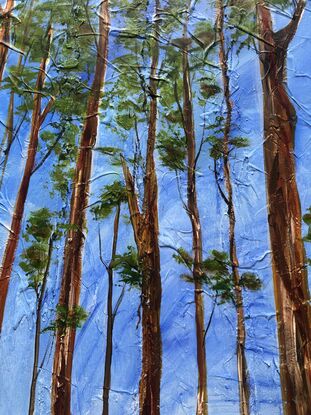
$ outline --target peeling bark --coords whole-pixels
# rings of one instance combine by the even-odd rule
[[[158,236],[159,231],[158,216],[158,185],[154,157],[157,129],[157,90],[158,86],[157,75],[157,70],[159,55],[159,47],[157,37],[159,22],[157,16],[160,5],[158,0],[156,0],[154,29],[155,37],[152,49],[150,82],[149,86],[150,92],[150,98],[146,163],[146,171],[144,179],[144,195],[142,212],[140,212],[139,205],[135,192],[135,187],[133,178],[123,158],[123,170],[128,193],[128,202],[132,225],[139,258],[141,262],[143,276],[142,287],[142,367],[139,390],[140,415],[160,415],[160,390],[162,363],[162,343],[160,325],[160,315],[162,291],[160,269],[160,256]]]
[[[274,32],[270,12],[264,1],[260,1],[257,7],[258,27],[260,35],[266,42],[260,42],[260,60],[262,79],[264,114],[264,156],[266,176],[266,186],[268,205],[268,217],[272,255],[273,278],[280,354],[280,370],[284,415],[311,415],[311,313],[305,250],[302,237],[300,200],[296,181],[294,151],[296,116],[296,111],[288,95],[286,84],[286,58],[288,46],[294,36],[305,6],[304,1],[299,0],[291,22],[278,32]]]
[[[236,224],[235,210],[233,198],[233,194],[230,162],[229,155],[229,142],[231,131],[233,105],[231,100],[230,85],[230,80],[228,70],[227,55],[225,43],[224,26],[224,7],[223,0],[217,0],[216,6],[217,10],[216,26],[219,42],[219,60],[221,69],[224,98],[226,110],[224,131],[223,132],[223,169],[227,194],[221,193],[227,206],[229,221],[229,254],[234,285],[235,297],[235,304],[237,315],[237,335],[236,344],[239,393],[240,411],[241,415],[250,415],[250,392],[248,371],[245,353],[245,344],[246,332],[244,318],[244,310],[242,289],[240,285],[239,263],[236,248],[235,228]]]
[[[71,228],[67,234],[64,255],[64,264],[59,301],[59,305],[67,308],[68,312],[72,311],[79,303],[82,273],[82,258],[84,242],[84,231],[86,223],[86,209],[88,205],[89,187],[92,165],[92,151],[96,142],[98,125],[98,115],[101,93],[104,83],[107,65],[108,41],[110,26],[110,20],[108,0],[104,0],[101,4],[99,15],[99,33],[97,55],[94,77],[88,102],[84,128],[81,137],[74,179],[74,185],[71,200],[69,224]],[[71,387],[71,379],[75,338],[76,331],[75,327],[69,327],[63,332],[57,329],[52,379],[52,406],[51,411],[52,415],[70,415]]]
[[[0,11],[2,23],[0,29],[0,84],[1,84],[6,63],[7,59],[8,51],[8,46],[10,42],[11,17],[12,11],[14,7],[14,0],[7,0],[5,8],[3,10],[0,5]]]
[[[183,124],[186,137],[187,147],[187,213],[191,222],[192,230],[193,273],[194,283],[195,318],[196,328],[197,356],[198,378],[196,415],[208,415],[207,377],[206,354],[204,337],[205,327],[203,292],[201,279],[202,275],[201,265],[203,260],[202,253],[202,232],[199,212],[197,200],[196,181],[196,147],[194,125],[193,110],[192,93],[188,55],[188,46],[185,46],[182,53],[183,85]],[[185,23],[184,32],[184,37],[187,36],[187,23]]]
[[[7,241],[0,271],[0,332],[2,327],[5,306],[10,279],[16,251],[20,234],[23,215],[31,177],[34,166],[38,146],[39,130],[54,102],[54,98],[51,99],[45,108],[41,111],[42,95],[40,92],[34,94],[34,107],[32,115],[31,130],[27,154],[26,162],[21,182],[17,195],[11,224],[9,237]],[[47,47],[43,58],[42,58],[37,78],[35,90],[42,91],[45,82],[47,66],[52,35],[52,31],[49,27],[47,34]]]

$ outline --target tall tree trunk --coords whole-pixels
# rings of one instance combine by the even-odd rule
[[[247,364],[245,354],[245,342],[246,334],[244,318],[244,311],[242,289],[240,285],[239,264],[236,248],[235,229],[236,222],[234,205],[230,163],[229,156],[230,151],[229,144],[232,120],[232,105],[230,89],[230,80],[228,70],[226,46],[225,45],[224,22],[224,7],[223,0],[217,0],[217,9],[216,26],[219,42],[219,58],[222,76],[223,90],[226,109],[223,142],[223,166],[227,195],[223,194],[223,197],[228,209],[229,225],[229,251],[235,294],[235,304],[237,315],[237,362],[239,391],[240,411],[241,415],[250,415],[250,391]]]
[[[7,121],[6,125],[5,132],[1,145],[0,152],[0,156],[3,151],[4,156],[4,160],[1,164],[0,183],[0,190],[1,190],[9,157],[10,151],[14,140],[17,134],[14,130],[14,100],[15,94],[13,89],[10,94],[10,99],[9,103]],[[25,42],[28,38],[29,34],[30,21],[31,17],[31,12],[33,8],[34,0],[31,0],[27,16],[25,22],[21,47],[23,49]],[[22,67],[23,56],[24,55],[20,54],[18,59],[17,68],[17,74]],[[23,119],[22,119],[21,123],[17,129],[18,130],[21,126]]]
[[[8,46],[10,42],[11,15],[12,11],[14,7],[14,0],[7,0],[5,8],[3,10],[0,5],[1,21],[2,19],[0,30],[0,84],[1,84],[3,77],[4,70],[7,59],[8,51]]]
[[[1,190],[3,182],[5,172],[12,143],[13,143],[14,131],[14,95],[15,95],[13,91],[11,91],[8,109],[7,122],[5,127],[5,131],[0,150],[0,156],[3,150],[4,158],[4,159],[1,166],[0,181],[0,190]]]
[[[30,392],[29,406],[28,415],[33,415],[35,408],[35,401],[37,381],[39,373],[39,362],[40,346],[41,324],[41,317],[43,301],[46,289],[47,281],[49,273],[52,255],[53,249],[54,237],[53,233],[50,238],[49,243],[47,262],[43,278],[42,284],[39,295],[37,297],[36,318],[35,337],[34,358],[32,376]]]
[[[162,294],[160,267],[160,256],[158,236],[159,231],[158,216],[158,187],[154,155],[157,131],[157,91],[158,87],[157,70],[159,55],[158,35],[159,25],[158,12],[161,4],[156,0],[155,5],[154,40],[152,47],[150,82],[150,97],[146,165],[146,171],[144,179],[144,189],[143,212],[140,212],[133,178],[123,159],[123,170],[128,192],[128,202],[134,234],[143,273],[142,285],[142,367],[139,392],[140,392],[140,415],[160,415],[160,390],[162,363],[162,343],[160,325],[161,298]]]
[[[97,56],[95,67],[95,72],[87,107],[87,113],[80,143],[74,179],[74,187],[72,192],[69,223],[71,227],[67,234],[64,255],[64,264],[59,301],[59,305],[67,309],[69,314],[74,312],[79,303],[82,272],[82,257],[84,242],[84,232],[86,224],[86,211],[89,195],[89,187],[92,165],[92,151],[96,142],[98,125],[98,115],[101,93],[104,83],[107,65],[108,47],[108,42],[110,23],[108,0],[103,0],[100,7],[99,16],[99,32]],[[71,379],[74,347],[76,331],[75,327],[68,327],[64,330],[57,329],[52,380],[52,415],[70,415]]]
[[[104,380],[103,391],[103,415],[109,415],[109,397],[111,385],[111,368],[113,348],[113,333],[114,321],[116,313],[113,310],[113,262],[115,258],[117,250],[118,234],[119,230],[120,208],[120,204],[117,208],[114,221],[114,228],[112,248],[111,259],[110,263],[108,267],[108,283],[107,306],[107,320],[106,341],[105,364]]]
[[[39,130],[54,102],[54,98],[51,99],[43,111],[41,111],[42,95],[39,91],[42,91],[46,76],[46,69],[48,61],[52,32],[50,27],[47,33],[47,47],[41,62],[36,84],[35,90],[39,92],[34,94],[34,107],[32,115],[31,130],[25,167],[20,186],[17,195],[10,230],[10,234],[6,244],[0,272],[0,332],[2,327],[5,306],[10,279],[16,251],[20,234],[22,220],[31,177],[34,166],[38,144]]]
[[[208,415],[207,377],[206,356],[205,343],[204,339],[205,327],[203,292],[201,278],[202,280],[202,234],[199,211],[197,202],[196,181],[196,148],[193,113],[192,90],[191,86],[188,53],[188,46],[183,49],[182,63],[183,73],[183,114],[184,128],[187,144],[187,159],[188,163],[187,170],[187,211],[192,227],[192,247],[194,263],[193,262],[194,292],[196,331],[197,351],[198,381],[197,404],[196,415]],[[187,21],[184,28],[184,37],[187,37]]]
[[[260,41],[260,60],[262,79],[264,114],[264,154],[268,208],[268,217],[272,255],[273,278],[280,354],[280,371],[284,413],[288,415],[311,415],[311,314],[305,251],[302,238],[300,201],[296,181],[294,151],[296,112],[289,98],[286,87],[286,58],[288,46],[296,31],[305,5],[304,1],[299,0],[291,22],[278,32],[274,32],[270,12],[264,1],[260,1],[257,9],[259,33],[263,41]]]

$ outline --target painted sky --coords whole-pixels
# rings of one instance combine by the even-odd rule
[[[252,392],[251,402],[252,414],[278,415],[282,413],[278,364],[278,355],[269,245],[262,146],[263,136],[262,96],[258,57],[255,50],[251,48],[231,57],[230,67],[232,95],[234,103],[234,119],[238,129],[251,140],[249,148],[236,150],[232,162],[234,193],[237,222],[237,245],[241,267],[258,273],[263,278],[263,290],[255,293],[245,293],[247,340],[246,345]],[[81,303],[90,315],[77,335],[73,373],[72,410],[73,415],[100,415],[102,408],[102,388],[104,367],[107,275],[99,259],[98,230],[100,225],[104,258],[110,257],[112,218],[97,224],[88,213],[88,230],[84,253]],[[161,248],[161,261],[163,289],[161,324],[163,344],[163,363],[161,397],[161,414],[190,415],[195,413],[197,376],[193,294],[192,286],[179,278],[184,268],[176,264],[169,249]],[[34,295],[27,287],[27,279],[17,262],[25,242],[20,241],[9,291],[5,321],[0,344],[0,414],[24,415],[27,407],[33,355],[34,315]],[[311,204],[310,174],[311,156],[311,75],[311,4],[309,0],[299,28],[289,48],[287,64],[289,90],[297,111],[296,151],[297,177],[303,213]],[[138,385],[140,373],[141,338],[140,330],[136,329],[139,291],[127,290],[115,322],[113,363],[112,369],[111,414],[138,414]],[[239,413],[235,351],[235,311],[229,303],[217,307],[206,340],[210,415],[234,415]],[[198,192],[204,242],[204,251],[207,255],[212,249],[228,250],[228,219],[225,206],[217,191],[212,170],[213,164],[206,146],[200,158],[198,178]],[[191,248],[190,222],[183,209],[177,189],[175,176],[166,170],[157,158],[159,190],[160,244]],[[28,144],[29,125],[24,124],[14,143],[0,197],[0,253],[2,255]],[[33,176],[27,201],[25,217],[34,209],[41,207],[60,209],[62,202],[56,198],[50,199],[48,170],[52,162],[48,160],[42,169]],[[53,335],[49,332],[42,335],[41,358],[47,350],[47,357],[38,382],[36,414],[48,414],[50,410],[51,367],[53,360]],[[62,264],[63,246],[60,241],[55,252],[44,303],[43,326],[51,319],[58,297]],[[97,200],[101,187],[122,173],[120,169],[111,165],[103,156],[94,151],[90,204]],[[112,115],[102,111],[97,146],[115,145],[118,139],[107,126]],[[8,102],[8,91],[0,91],[0,138],[3,134]],[[118,251],[122,252],[133,240],[131,226],[123,224]],[[200,19],[213,19],[212,3],[199,4],[194,14]],[[202,108],[195,107],[196,133],[200,135],[203,119]],[[115,38],[111,35],[108,60],[113,60],[121,52],[115,45]],[[205,295],[205,312],[207,321],[212,308],[212,300]],[[111,80],[117,75],[110,64],[106,79]],[[118,18],[112,12],[112,27],[120,25]],[[17,58],[11,50],[9,56],[8,67]],[[274,14],[276,25],[283,24],[284,19]],[[206,115],[210,116],[214,109],[210,106]],[[131,136],[124,148],[132,144]],[[117,286],[115,293],[116,298],[121,287]]]

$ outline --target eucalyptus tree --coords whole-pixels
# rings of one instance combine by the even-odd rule
[[[15,72],[9,71],[8,77],[17,77],[22,76],[23,68],[29,55],[33,43],[31,39],[38,35],[38,29],[32,24],[32,19],[36,17],[33,11],[35,0],[31,0],[30,2],[22,3],[14,8],[15,12],[22,16],[18,23],[12,29],[12,38],[14,38],[14,44],[18,47],[19,55],[17,64],[14,71]],[[0,147],[0,156],[3,152],[3,160],[1,160],[0,189],[1,190],[3,183],[8,162],[11,149],[14,141],[22,125],[26,121],[27,115],[27,109],[20,116],[20,122],[16,121],[15,113],[16,99],[16,91],[14,87],[10,90],[10,96],[7,113],[7,122],[6,122],[4,135]]]
[[[123,298],[125,290],[125,284],[122,288],[118,298],[113,307],[113,288],[115,284],[114,279],[114,268],[116,267],[117,255],[117,247],[119,235],[120,218],[121,210],[121,205],[127,202],[127,196],[126,189],[123,183],[119,181],[116,181],[111,184],[105,186],[100,196],[100,200],[93,206],[91,210],[96,220],[101,221],[109,217],[114,211],[113,232],[111,254],[111,258],[108,264],[103,258],[101,240],[101,236],[99,231],[99,245],[100,259],[106,270],[108,275],[107,310],[106,342],[104,374],[103,397],[103,415],[109,415],[109,397],[111,386],[111,367],[113,351],[113,332],[115,319]]]
[[[22,220],[31,176],[35,163],[35,158],[38,145],[39,131],[54,102],[53,95],[42,110],[42,104],[43,90],[46,77],[47,66],[49,57],[52,37],[52,29],[49,23],[43,38],[43,45],[42,56],[34,90],[32,121],[31,122],[31,130],[25,167],[18,192],[15,204],[14,211],[10,228],[10,234],[7,241],[2,262],[0,276],[0,330],[2,327],[5,305],[15,254],[17,247],[20,234]]]
[[[271,250],[272,250],[273,275],[280,355],[280,370],[284,413],[304,415],[311,413],[311,311],[305,250],[301,230],[301,210],[295,170],[295,137],[296,111],[286,88],[286,62],[288,47],[295,34],[305,7],[305,2],[301,0],[294,3],[294,11],[288,24],[277,31],[274,31],[270,8],[266,2],[261,0],[257,6],[258,30],[260,38],[259,45],[259,55],[262,78],[264,121],[264,155]]]
[[[14,0],[7,0],[4,8],[0,7],[1,24],[0,29],[0,84],[1,84],[6,63],[7,59],[8,51],[11,46],[10,45],[11,24],[12,18],[12,14],[14,7]]]
[[[197,403],[196,414],[203,415],[208,414],[207,372],[205,338],[205,323],[203,289],[203,246],[202,229],[198,205],[197,184],[197,169],[199,157],[204,143],[202,139],[197,150],[196,128],[193,111],[193,86],[206,86],[212,96],[213,85],[204,83],[205,79],[203,71],[206,65],[204,53],[196,53],[199,43],[199,50],[206,48],[213,39],[213,32],[208,22],[198,25],[195,33],[191,33],[188,28],[188,23],[193,11],[188,3],[186,11],[180,3],[176,9],[175,15],[179,16],[179,21],[182,37],[171,40],[167,53],[168,81],[161,89],[161,103],[163,110],[162,123],[163,127],[159,135],[158,149],[162,163],[175,172],[179,181],[181,172],[185,172],[187,187],[187,201],[182,203],[189,218],[192,229],[192,254],[187,254],[186,264],[191,272],[191,276],[187,278],[194,286],[195,319],[196,335],[198,379],[197,394]],[[178,249],[178,258],[182,263],[185,251]],[[218,92],[217,87],[213,92]]]
[[[230,74],[228,62],[228,56],[230,52],[230,48],[226,44],[226,36],[224,24],[225,16],[225,5],[223,0],[216,0],[216,22],[215,27],[219,50],[219,61],[221,72],[223,95],[225,106],[224,116],[220,116],[216,136],[213,135],[211,153],[214,157],[215,162],[214,166],[218,189],[220,190],[220,194],[226,205],[229,221],[229,255],[234,288],[234,301],[237,317],[237,337],[236,341],[237,367],[239,391],[240,411],[242,415],[250,415],[250,393],[249,376],[245,352],[246,331],[244,317],[244,310],[240,271],[236,243],[236,220],[235,207],[233,197],[233,189],[231,167],[231,155],[234,148],[243,147],[248,146],[248,140],[241,137],[232,137],[232,126],[233,104],[230,83]],[[217,160],[222,163],[223,174],[225,179],[225,189],[222,189],[217,170]],[[230,40],[231,48],[234,42]],[[224,137],[217,136],[219,133]]]
[[[29,63],[41,62],[37,72],[25,65],[10,66],[8,76],[5,80],[5,86],[21,98],[20,104],[15,108],[15,112],[22,113],[32,108],[30,134],[25,165],[15,203],[9,235],[6,244],[1,266],[0,281],[0,328],[2,324],[6,299],[16,251],[18,244],[25,206],[32,176],[45,162],[52,152],[56,152],[60,145],[64,150],[70,147],[70,140],[66,145],[65,140],[70,136],[69,131],[77,129],[78,121],[70,122],[84,114],[81,109],[85,100],[87,87],[78,72],[88,61],[89,54],[85,53],[80,59],[74,55],[79,54],[82,46],[86,46],[89,42],[86,37],[80,36],[89,28],[85,17],[81,19],[82,8],[77,5],[71,14],[64,4],[52,3],[43,3],[37,6],[28,24],[31,31],[34,35],[33,46],[29,51]],[[48,115],[54,116],[55,121],[45,125],[44,123]],[[57,35],[53,42],[53,34],[52,23],[57,27]],[[71,102],[79,96],[79,101],[74,106]],[[52,56],[52,64],[48,65],[50,56]],[[48,75],[49,70],[53,76]]]
[[[64,252],[64,262],[58,308],[67,315],[70,321],[80,320],[80,309],[79,302],[82,272],[82,256],[84,240],[84,230],[86,223],[86,208],[88,203],[90,179],[92,166],[92,150],[96,142],[98,125],[98,113],[102,91],[104,84],[107,65],[108,49],[108,38],[110,23],[108,0],[104,0],[100,3],[98,14],[99,19],[98,28],[99,37],[96,42],[97,52],[93,78],[88,99],[85,119],[80,141],[73,181],[73,189],[71,197],[70,214]],[[52,381],[52,405],[51,410],[52,414],[61,414],[70,415],[71,387],[71,378],[76,327],[73,323],[57,326]],[[55,322],[60,320],[59,312]]]
[[[59,237],[59,231],[53,228],[52,219],[53,214],[46,208],[42,208],[35,211],[31,212],[27,222],[25,232],[23,236],[27,246],[23,251],[21,255],[19,265],[25,273],[28,279],[28,288],[34,291],[36,299],[35,326],[34,347],[34,354],[31,384],[29,402],[28,414],[33,415],[35,408],[35,401],[37,381],[42,367],[39,363],[40,351],[40,337],[42,329],[41,322],[42,310],[49,274],[55,240]]]
[[[264,138],[263,142],[269,229],[272,255],[272,264],[274,292],[278,330],[278,336],[280,360],[280,375],[284,413],[289,414],[307,414],[310,407],[310,372],[311,344],[310,337],[311,313],[305,250],[301,230],[301,216],[300,199],[297,187],[294,152],[295,142],[296,111],[287,89],[286,59],[289,45],[295,35],[305,7],[305,0],[300,0],[292,4],[293,11],[290,18],[288,12],[289,23],[278,30],[274,30],[271,10],[289,9],[291,2],[278,0],[269,3],[263,0],[259,1],[256,8],[252,0],[238,0],[230,2],[230,9],[227,14],[228,24],[236,29],[238,37],[243,40],[241,46],[253,43],[258,53],[261,72],[263,99],[264,127]],[[259,51],[256,46],[255,41],[259,44]]]

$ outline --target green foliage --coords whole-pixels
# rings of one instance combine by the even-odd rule
[[[137,288],[137,289],[141,290],[143,277],[142,269],[140,261],[138,255],[137,251],[133,246],[128,246],[126,252],[121,255],[116,255],[113,260],[112,264],[113,268],[119,272],[121,282],[127,284],[131,287]]]
[[[103,219],[109,216],[115,208],[123,203],[127,203],[127,191],[125,185],[120,181],[114,181],[113,183],[105,186],[100,196],[100,201],[96,205],[91,208],[91,211],[94,215],[96,220]]]
[[[78,305],[73,307],[73,308],[68,310],[67,306],[61,305],[57,305],[56,310],[56,319],[47,327],[43,330],[44,332],[49,331],[58,331],[62,334],[64,334],[67,328],[80,328],[88,317],[88,313],[84,309],[84,308]]]
[[[193,266],[193,259],[192,255],[183,248],[178,248],[176,253],[173,254],[173,257],[178,264],[183,264],[190,268]]]
[[[307,209],[307,213],[303,215],[303,221],[308,227],[308,231],[307,235],[304,236],[303,240],[306,242],[311,242],[311,207]]]
[[[20,257],[21,259],[19,265],[28,277],[28,286],[33,289],[38,293],[44,277],[44,273],[46,268],[48,259],[49,243],[53,230],[53,226],[51,222],[53,215],[47,208],[43,208],[36,211],[31,212],[26,225],[26,230],[23,236],[25,240],[29,245],[23,251]]]
[[[252,291],[259,291],[262,287],[262,282],[260,278],[254,273],[248,272],[241,274],[240,282],[240,286],[244,288],[245,289]]]
[[[180,135],[176,132],[172,132],[172,136],[169,131],[167,132],[163,130],[158,133],[158,141],[157,148],[159,152],[160,159],[163,164],[171,170],[175,171],[180,170],[180,171],[185,170],[186,146],[185,137]]]

